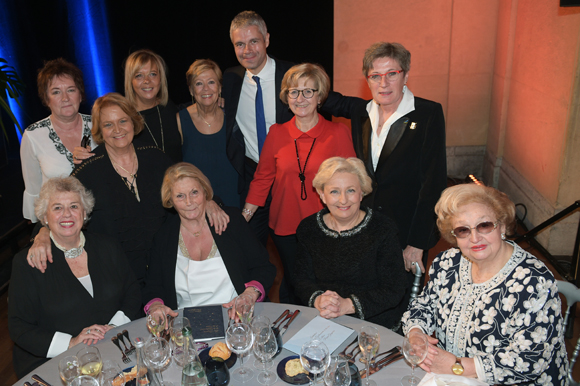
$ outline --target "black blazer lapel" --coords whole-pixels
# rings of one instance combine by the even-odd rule
[[[372,162],[371,145],[372,128],[371,124],[370,119],[368,115],[360,118],[361,130],[361,134],[362,144],[361,142],[363,159],[370,177],[374,180],[375,179],[374,170]]]
[[[381,154],[379,160],[379,164],[385,162],[389,157],[399,142],[406,128],[409,121],[409,117],[403,117],[398,120],[392,124],[382,149]]]

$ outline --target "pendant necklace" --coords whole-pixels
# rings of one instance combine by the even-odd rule
[[[160,127],[161,136],[162,144],[161,150],[165,153],[164,140],[164,133],[162,121],[159,108],[159,105],[157,105],[158,117],[159,117]],[[154,136],[145,119],[144,118],[144,122],[145,126],[150,134],[157,148],[158,147],[159,148],[158,142],[156,140]]]
[[[301,182],[301,199],[306,201],[307,197],[307,193],[305,185],[305,174],[306,167],[314,145],[316,140],[316,138],[314,138],[310,149],[304,164],[304,168],[301,167],[300,162],[299,154],[296,139],[294,139],[295,146],[298,164],[299,170],[299,178]]]

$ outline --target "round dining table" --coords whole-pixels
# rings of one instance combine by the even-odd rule
[[[132,341],[138,336],[146,339],[150,337],[146,324],[146,319],[142,318],[113,329],[106,333],[105,338],[96,344],[103,360],[115,360],[123,370],[136,365],[135,355],[130,355],[131,362],[126,363],[122,362],[122,353],[110,339],[122,331],[127,330]],[[290,325],[283,337],[284,344],[309,322],[320,313],[314,308],[286,304],[265,302],[255,304],[254,315],[265,315],[272,321],[276,320],[287,308],[291,312],[298,309],[300,313]],[[384,327],[357,318],[346,316],[342,316],[331,320],[337,323],[352,329],[352,334],[335,350],[334,355],[340,352],[354,339],[363,325],[374,325],[380,333],[380,344],[379,353],[386,351],[396,346],[402,346],[403,337]],[[64,386],[59,374],[58,364],[61,358],[71,355],[75,355],[85,345],[81,343],[48,361],[18,381],[15,385],[22,385],[26,382],[33,383],[32,375],[36,374],[51,386]],[[400,385],[402,376],[411,375],[411,366],[403,359],[390,364],[379,371],[371,375],[370,379],[375,381],[379,385]],[[165,368],[163,372],[164,381],[170,381],[176,386],[181,386],[181,368],[172,360],[170,365]],[[254,354],[246,354],[243,365],[252,366],[254,377],[242,385],[260,385],[257,380],[258,369],[253,368]],[[277,364],[286,357],[297,354],[283,348],[280,353],[275,357],[273,370],[276,371]],[[414,374],[420,378],[426,375],[424,371],[417,367]],[[228,324],[227,312],[223,308],[223,317],[224,327]],[[361,356],[357,356],[356,366],[361,370],[365,366],[358,360]],[[278,377],[274,385],[284,385],[288,384]],[[231,370],[237,368],[240,362],[239,357]],[[211,346],[222,339],[206,342]],[[230,385],[240,384],[231,378]],[[323,385],[322,380],[318,385]],[[181,316],[182,310],[179,310]],[[153,382],[153,386],[157,383]]]

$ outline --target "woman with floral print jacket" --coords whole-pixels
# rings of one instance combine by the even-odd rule
[[[505,231],[511,231],[515,223],[515,206],[504,194],[492,188],[473,184],[453,186],[445,190],[435,208],[438,217],[437,224],[443,237],[457,247],[444,252],[435,259],[429,271],[430,279],[422,294],[412,302],[403,319],[405,335],[412,340],[423,334],[431,335],[435,331],[435,338],[429,337],[429,349],[427,357],[420,365],[425,371],[441,374],[455,374],[476,378],[489,384],[548,385],[567,385],[566,373],[568,366],[563,334],[563,324],[556,280],[546,266],[536,258],[513,243],[505,240]]]

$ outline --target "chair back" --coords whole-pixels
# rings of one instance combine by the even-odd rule
[[[571,306],[576,302],[580,301],[580,289],[573,284],[566,281],[557,280],[557,284],[559,293],[566,299],[567,307],[565,314],[564,321],[564,330],[567,325]],[[569,367],[568,372],[568,376],[569,384],[573,386],[579,386],[580,383],[574,380],[572,376],[572,371],[577,359],[580,352],[580,338],[579,338],[575,347],[571,358]]]

